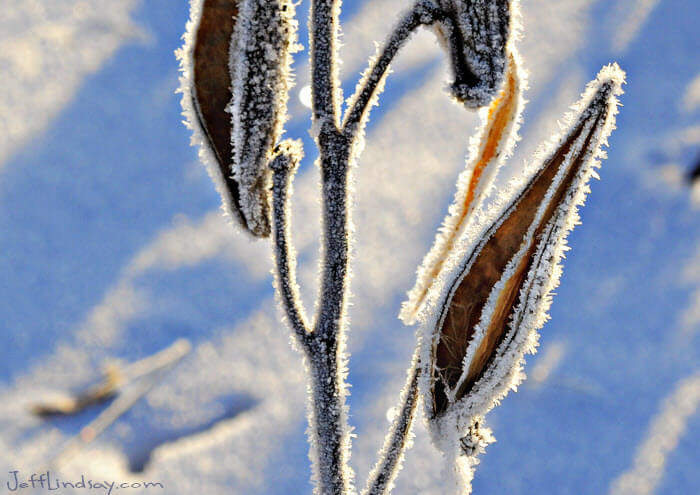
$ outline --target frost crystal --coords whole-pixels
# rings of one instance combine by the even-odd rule
[[[249,227],[256,235],[267,236],[270,232],[267,190],[269,184],[268,161],[281,134],[286,117],[286,105],[291,84],[291,54],[296,48],[296,34],[297,22],[294,18],[295,5],[289,0],[242,0],[229,52],[233,94],[228,110],[231,114],[232,128],[231,141],[233,156],[233,175],[239,185],[241,209]]]
[[[478,427],[485,414],[523,380],[522,365],[525,352],[534,352],[538,336],[537,331],[546,321],[552,291],[558,284],[561,268],[559,263],[566,248],[566,236],[578,222],[577,207],[582,204],[589,189],[587,184],[604,154],[601,149],[613,128],[624,73],[615,64],[604,68],[590,85],[568,119],[567,131],[537,159],[540,163],[527,183],[500,197],[484,211],[477,212],[476,220],[457,242],[434,291],[439,291],[423,329],[423,347],[421,360],[424,365],[421,387],[434,441],[449,459],[456,461],[459,456],[475,457],[492,440],[488,431]]]
[[[513,0],[437,0],[438,5],[443,11],[444,19],[434,24],[433,29],[441,43],[447,50],[454,79],[450,87],[450,92],[455,99],[470,108],[477,108],[488,104],[495,95],[501,84],[507,63],[506,48],[514,30],[512,24],[513,15],[517,10],[517,2]]]

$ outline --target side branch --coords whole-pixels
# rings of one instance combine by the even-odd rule
[[[391,63],[402,47],[418,27],[431,24],[443,17],[442,12],[431,0],[420,0],[404,15],[386,41],[379,55],[372,60],[362,79],[359,83],[355,93],[351,99],[351,107],[345,117],[342,127],[343,131],[351,136],[355,135],[361,123],[367,120],[369,108],[380,88]]]
[[[295,251],[291,243],[290,227],[289,198],[291,191],[291,182],[299,163],[302,154],[300,144],[286,142],[279,146],[279,151],[269,165],[272,170],[273,236],[276,271],[276,281],[284,310],[291,326],[303,345],[307,347],[310,331],[305,318],[297,283]]]
[[[407,383],[401,395],[400,408],[390,430],[387,434],[384,445],[380,453],[380,457],[370,475],[365,489],[362,495],[384,495],[390,493],[395,479],[402,466],[404,453],[410,442],[412,425],[419,397],[418,386],[421,370],[419,358],[420,343],[414,353],[411,366],[408,371]]]

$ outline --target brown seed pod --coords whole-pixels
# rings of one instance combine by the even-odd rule
[[[517,9],[516,0],[436,0],[445,17],[434,24],[433,28],[439,40],[448,53],[452,74],[454,79],[449,88],[452,96],[459,102],[470,108],[477,108],[488,104],[500,87],[507,64],[506,53],[507,44],[512,35],[513,15]]]
[[[185,36],[185,44],[177,53],[181,66],[181,85],[183,113],[187,124],[193,131],[192,143],[200,146],[200,158],[204,163],[222,198],[222,207],[241,227],[250,232],[241,211],[239,187],[232,174],[231,117],[225,110],[232,97],[229,63],[229,50],[241,0],[192,0],[191,13]]]
[[[509,263],[520,250],[526,234],[533,224],[539,207],[544,200],[557,172],[562,165],[574,142],[581,137],[584,130],[584,123],[580,122],[578,126],[559,150],[549,160],[528,186],[526,190],[477,254],[468,272],[457,286],[441,320],[440,339],[435,351],[435,388],[433,392],[436,415],[442,412],[449,406],[443,387],[458,388],[454,400],[462,398],[482,375],[498,344],[502,341],[518,295],[533,259],[537,239],[554,215],[555,208],[572,182],[583,163],[584,156],[579,153],[573,159],[565,178],[555,190],[544,214],[539,218],[533,234],[529,240],[526,253],[516,265],[514,272],[501,290],[483,339],[476,351],[468,368],[466,378],[459,383],[464,370],[463,363],[467,349],[491,293]],[[589,144],[593,129],[589,127],[585,140]]]
[[[588,190],[587,183],[602,156],[601,148],[614,125],[617,101],[624,75],[616,65],[604,68],[585,93],[569,128],[543,160],[529,181],[507,197],[503,195],[483,218],[493,218],[458,261],[454,252],[449,273],[444,275],[441,295],[431,318],[426,322],[424,360],[427,364],[424,388],[428,416],[444,436],[447,423],[453,435],[466,432],[475,419],[481,417],[521,380],[522,357],[526,351],[533,351],[538,329],[543,325],[550,302],[550,292],[558,283],[561,268],[558,264],[566,248],[564,240],[577,221],[577,206],[582,203]]]
[[[182,104],[187,123],[193,130],[193,144],[200,145],[200,157],[205,164],[222,198],[223,207],[247,232],[257,237],[266,237],[270,234],[268,194],[269,178],[267,164],[281,134],[286,116],[286,104],[291,83],[291,54],[296,48],[296,21],[294,17],[294,4],[289,0],[191,0],[191,17],[188,23],[184,47],[178,51],[182,73],[180,90],[183,94]]]

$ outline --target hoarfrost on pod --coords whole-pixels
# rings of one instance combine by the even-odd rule
[[[512,389],[524,379],[522,369],[524,353],[535,351],[538,337],[537,331],[545,323],[553,289],[557,286],[561,272],[560,260],[567,249],[566,237],[578,222],[577,207],[582,205],[589,190],[588,182],[604,154],[602,148],[613,128],[624,74],[615,64],[603,68],[567,118],[564,134],[538,153],[535,167],[528,167],[528,180],[524,183],[513,182],[492,204],[477,213],[474,221],[456,243],[432,291],[436,291],[422,327],[423,335],[421,388],[430,431],[434,442],[447,458],[456,485],[469,492],[471,470],[478,461],[477,456],[493,439],[489,430],[483,427],[483,417]]]
[[[297,49],[296,38],[297,22],[294,18],[294,4],[288,0],[192,0],[183,47],[176,52],[181,65],[180,91],[183,95],[181,102],[186,123],[193,131],[192,144],[199,146],[200,159],[206,166],[222,198],[222,207],[244,230],[256,237],[267,237],[270,232],[267,190],[269,183],[268,163],[283,129],[289,90],[292,84],[291,69],[291,53]]]
[[[443,19],[432,26],[442,46],[447,50],[454,79],[449,88],[451,95],[459,102],[470,108],[478,108],[488,104],[496,94],[502,82],[507,65],[507,45],[516,37],[511,32],[516,30],[518,11],[517,0],[435,0],[445,15]]]
[[[232,127],[231,142],[233,157],[232,169],[233,175],[240,188],[241,208],[249,228],[257,235],[266,237],[270,232],[268,195],[269,179],[268,162],[272,156],[287,117],[286,108],[289,91],[292,85],[291,69],[292,53],[297,49],[296,38],[297,22],[295,18],[295,4],[289,0],[243,0],[230,46],[230,66],[233,94],[227,110],[231,115]]]

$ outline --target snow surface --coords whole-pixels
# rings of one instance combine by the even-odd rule
[[[139,403],[62,469],[61,476],[160,481],[169,493],[289,494],[311,492],[305,413],[306,391],[299,354],[293,350],[272,293],[269,248],[241,237],[221,216],[215,190],[188,143],[188,132],[181,124],[175,57],[188,14],[186,2],[163,0],[105,6],[91,1],[13,0],[0,16],[0,56],[18,59],[14,41],[25,40],[53,66],[35,74],[37,87],[62,93],[37,107],[41,91],[31,89],[16,64],[0,64],[5,94],[14,95],[0,113],[0,125],[24,128],[0,156],[0,308],[4,341],[0,390],[0,471],[39,471],[66,441],[103,409],[99,407],[74,417],[41,422],[27,413],[26,406],[52,393],[77,388],[99,378],[104,359],[131,362],[166,347],[182,336],[192,341],[194,351]],[[687,186],[670,187],[660,177],[662,165],[672,162],[685,174],[697,158],[697,142],[687,136],[700,124],[697,109],[683,105],[700,61],[695,19],[700,15],[697,1],[658,2],[619,53],[610,27],[634,12],[631,2],[523,1],[523,38],[518,47],[530,76],[521,142],[502,174],[517,176],[538,145],[558,129],[557,122],[601,65],[616,59],[628,73],[626,92],[605,165],[581,214],[583,223],[571,236],[563,276],[540,340],[541,352],[528,361],[531,378],[489,415],[489,424],[498,440],[482,456],[473,483],[475,494],[594,494],[615,492],[624,483],[658,494],[696,493],[700,488],[697,455],[700,432],[697,374],[700,348],[698,312],[700,223]],[[415,344],[414,332],[395,318],[450,203],[478,117],[449,101],[442,90],[450,72],[432,35],[419,34],[399,58],[367,130],[366,146],[356,171],[355,241],[349,340],[350,421],[354,428],[352,464],[362,487],[387,430],[386,411],[396,403]],[[291,104],[287,135],[304,138],[306,155],[297,176],[292,210],[301,294],[308,308],[315,290],[318,225],[317,174],[308,136],[309,110]],[[368,40],[382,41],[390,24],[386,15],[366,21],[374,5],[400,13],[407,3],[399,0],[346,1],[341,55],[349,54],[342,72],[344,86],[351,89],[374,48]],[[442,462],[420,418],[394,493],[444,494]],[[62,6],[66,25],[78,26],[72,8],[94,4],[95,19],[81,23],[66,51],[54,54],[60,45],[42,42],[32,24]],[[535,370],[558,345],[564,351],[534,385]],[[110,31],[105,24],[147,31],[152,43],[133,43],[133,29]],[[74,58],[84,50],[100,54],[92,66]],[[307,71],[300,62],[296,70],[300,89]],[[132,470],[148,454],[143,473]],[[103,46],[91,36],[110,36]],[[299,40],[307,46],[303,20]],[[296,9],[304,16],[308,1]]]
[[[12,8],[5,4],[0,19],[0,79],[6,82],[0,96],[0,114],[4,117],[0,121],[0,168],[9,157],[33,136],[41,132],[57,114],[75,95],[83,79],[100,69],[123,42],[144,36],[130,18],[139,0],[125,0],[115,5],[108,0],[57,0],[50,2],[40,0],[12,1]]]

